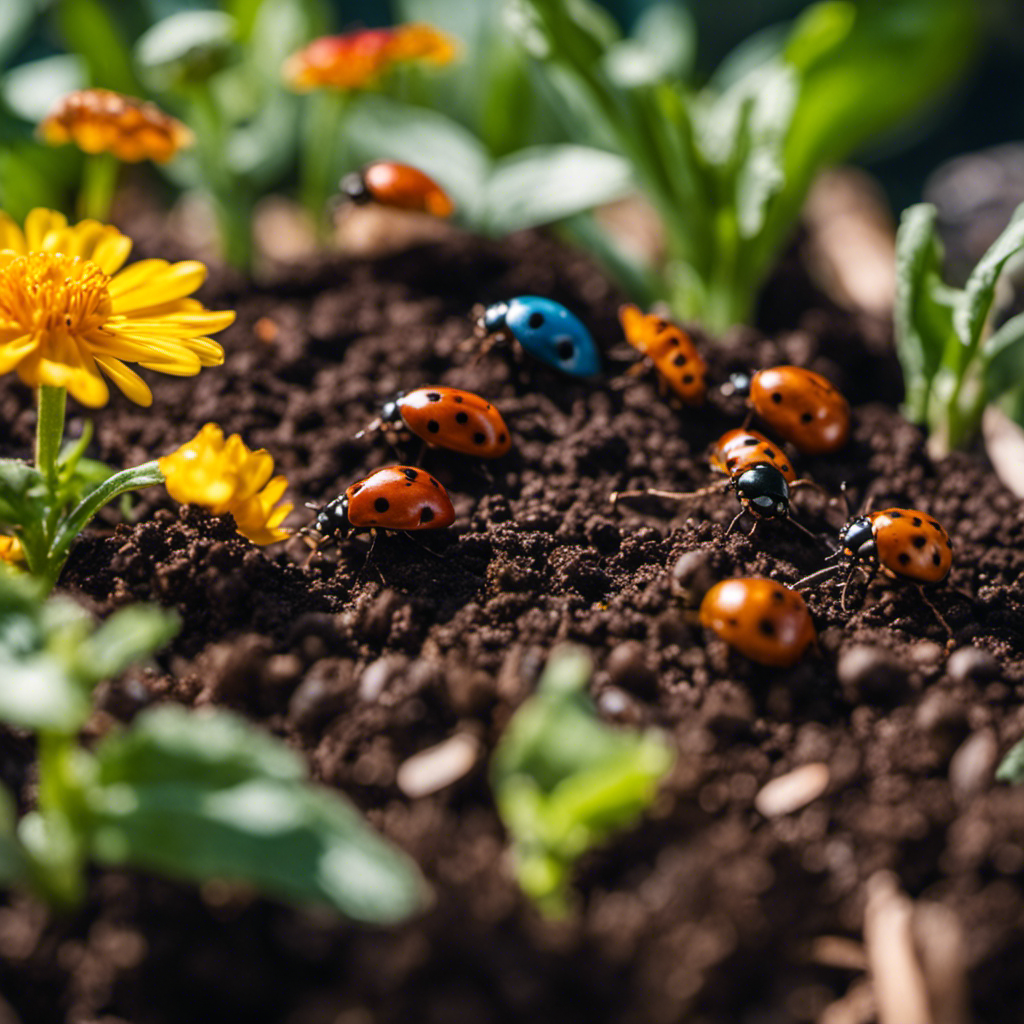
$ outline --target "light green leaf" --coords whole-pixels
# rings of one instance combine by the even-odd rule
[[[156,23],[140,37],[135,46],[135,61],[146,80],[157,92],[205,82],[227,65],[239,29],[233,17],[222,11],[208,10],[191,10],[173,14]]]
[[[954,312],[954,327],[962,345],[972,352],[977,349],[991,306],[997,280],[1006,262],[1024,247],[1024,204],[1020,204],[1014,212],[1008,225],[981,258],[969,277],[962,296]]]
[[[86,67],[81,58],[73,54],[63,54],[25,63],[13,68],[4,76],[2,88],[3,100],[10,109],[21,118],[34,124],[43,120],[57,101],[70,92],[83,88],[88,84]]]
[[[554,222],[622,197],[634,190],[632,171],[627,161],[615,154],[583,146],[562,145],[527,148],[498,162],[487,182],[483,207],[487,214],[483,228],[491,234],[500,235],[521,229]]]
[[[23,728],[69,733],[78,729],[88,716],[91,704],[87,692],[73,681],[64,666],[50,654],[44,653],[13,660],[0,651],[0,721]]]
[[[695,52],[696,32],[692,16],[686,8],[670,3],[655,3],[643,11],[636,23],[632,37],[613,44],[605,56],[605,68],[610,78],[623,89],[652,84],[663,79],[683,80],[691,71]]]
[[[92,852],[101,863],[135,865],[174,877],[204,880],[218,877],[251,884],[270,895],[300,904],[327,904],[358,920],[384,924],[401,920],[424,906],[426,888],[413,863],[369,829],[352,806],[339,795],[303,782],[300,761],[280,743],[236,717],[220,711],[194,713],[168,706],[142,714],[127,733],[104,741],[95,752],[100,765],[100,783],[92,797]]]
[[[156,606],[134,605],[117,611],[102,623],[97,630],[80,645],[76,658],[80,674],[97,681],[118,675],[130,665],[147,657],[167,643],[177,632],[180,626],[178,618]]]
[[[0,459],[0,522],[13,526],[24,526],[44,513],[43,478],[37,470],[21,460],[9,459]]]
[[[984,389],[989,398],[993,400],[1024,384],[1024,314],[1019,314],[1001,325],[982,345],[981,356],[983,361]]]
[[[1010,749],[999,766],[995,776],[997,781],[1018,785],[1024,782],[1024,739]]]
[[[37,5],[35,0],[5,0],[0,6],[0,66],[5,65],[8,59],[17,49],[28,34],[37,13]]]

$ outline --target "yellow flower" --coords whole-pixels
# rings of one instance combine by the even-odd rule
[[[83,151],[90,154],[109,152],[123,162],[137,162],[148,159],[161,163],[170,160],[181,149],[192,145],[195,137],[189,128],[151,103],[105,89],[85,89],[71,93],[59,100],[39,126],[38,135],[45,144],[56,146],[73,142]]]
[[[0,562],[5,562],[12,565],[21,563],[25,561],[24,551],[19,539],[16,537],[5,535],[0,535]]]
[[[278,527],[294,506],[290,503],[277,505],[288,485],[285,476],[272,477],[275,461],[265,449],[250,451],[237,433],[225,439],[223,432],[217,424],[207,423],[193,439],[169,455],[158,459],[159,468],[165,477],[167,491],[179,502],[200,505],[219,515],[230,512],[234,517],[238,531],[257,544],[265,545],[288,538],[290,532]]]
[[[236,319],[233,311],[210,311],[190,296],[205,280],[206,266],[196,261],[171,262],[148,258],[121,269],[130,252],[132,241],[115,228],[90,219],[70,227],[65,217],[56,211],[35,208],[26,218],[24,232],[7,214],[0,210],[0,374],[15,370],[26,385],[65,387],[81,404],[96,408],[107,403],[109,391],[104,374],[135,403],[146,406],[152,403],[150,388],[125,362],[170,375],[190,376],[224,361],[223,348],[205,335],[223,330]]]
[[[290,88],[301,93],[322,87],[346,91],[372,86],[388,71],[398,64],[418,61],[439,66],[450,63],[456,58],[458,51],[456,41],[429,24],[410,23],[392,28],[363,30],[341,35],[318,38],[284,62],[283,75]]]

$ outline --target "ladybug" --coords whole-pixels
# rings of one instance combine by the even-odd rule
[[[850,407],[844,396],[822,375],[798,366],[782,365],[759,371],[748,379],[745,374],[735,374],[731,380],[736,393],[747,393],[750,409],[781,438],[793,444],[802,454],[815,455],[832,453],[843,447],[850,436]]]
[[[596,375],[602,368],[596,345],[590,333],[580,320],[564,306],[550,299],[527,295],[496,303],[480,311],[477,320],[477,332],[487,339],[485,351],[496,342],[513,339],[530,355],[571,376],[584,378]]]
[[[856,516],[847,522],[839,536],[840,547],[829,559],[844,559],[850,568],[842,594],[841,605],[845,611],[847,592],[858,569],[867,568],[869,585],[876,572],[919,585],[940,583],[948,576],[952,563],[952,543],[946,531],[934,517],[919,509],[889,508]],[[841,563],[823,569],[799,581],[797,587],[842,569]],[[949,627],[933,606],[933,610],[949,632]]]
[[[345,492],[320,510],[312,529],[323,537],[345,536],[352,529],[379,529],[409,531],[441,529],[451,525],[455,517],[453,505],[444,487],[432,476],[421,469],[405,466],[389,466],[378,470],[348,487]]]
[[[426,213],[441,218],[450,217],[454,211],[454,203],[435,181],[414,167],[405,164],[388,161],[380,161],[368,165],[361,170],[345,175],[339,183],[339,191],[354,203],[362,205],[373,202],[387,207]]]
[[[697,406],[703,404],[705,398],[707,365],[700,355],[689,335],[680,328],[655,314],[645,314],[636,306],[627,304],[620,307],[619,317],[627,342],[647,358],[627,373],[639,372],[648,360],[657,370],[662,388],[667,385],[686,405]]]
[[[742,507],[726,531],[727,537],[744,512],[749,512],[755,518],[754,531],[762,519],[788,518],[803,532],[814,535],[792,517],[789,504],[790,491],[801,487],[817,485],[806,479],[798,480],[790,460],[780,448],[759,432],[738,428],[723,434],[716,443],[709,458],[711,470],[729,476],[728,481],[687,493],[652,490],[617,492],[612,495],[613,505],[619,498],[649,495],[678,499],[696,497],[730,488],[734,490]]]
[[[511,447],[510,433],[499,411],[489,402],[474,393],[444,386],[425,386],[397,396],[383,406],[381,415],[355,437],[360,437],[375,429],[400,429],[402,425],[429,445],[445,448],[462,454],[492,459],[505,455]]]
[[[816,643],[816,632],[806,603],[798,592],[775,581],[762,578],[737,578],[719,582],[708,591],[700,605],[700,623],[750,660],[772,667],[790,667],[802,658],[809,646]]]

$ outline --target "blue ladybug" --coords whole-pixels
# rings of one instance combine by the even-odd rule
[[[491,305],[484,310],[479,321],[479,326],[487,336],[496,340],[512,337],[532,356],[569,375],[582,378],[596,375],[601,369],[600,357],[592,336],[580,320],[561,304],[543,297],[525,295]]]

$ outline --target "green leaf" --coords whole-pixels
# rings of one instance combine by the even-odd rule
[[[995,776],[997,781],[1018,785],[1024,782],[1024,739],[1010,749],[999,766]]]
[[[972,353],[977,349],[991,306],[997,281],[1006,262],[1024,247],[1024,204],[1020,204],[1014,212],[1008,225],[981,258],[968,278],[962,296],[954,312],[954,327],[962,345]]]
[[[0,784],[0,886],[4,887],[24,881],[26,877],[26,867],[23,849],[17,837],[17,815],[15,803],[8,789]]]
[[[655,730],[642,733],[612,728],[599,719],[591,701],[582,691],[592,671],[588,656],[578,648],[554,651],[536,693],[515,713],[495,752],[490,770],[500,815],[511,834],[520,884],[545,912],[559,914],[566,909],[568,879],[574,861],[588,848],[604,840],[609,834],[633,823],[652,802],[658,784],[671,767],[675,756],[664,739]]]
[[[582,146],[560,145],[528,148],[501,160],[494,167],[486,186],[484,202],[485,220],[482,228],[494,235],[503,235],[513,231],[557,221],[622,197],[634,190],[632,171],[627,161],[615,154]]]
[[[412,862],[370,830],[353,807],[339,795],[304,782],[300,760],[277,741],[233,715],[218,711],[190,712],[167,705],[141,714],[127,733],[104,740],[95,751],[100,767],[99,785],[89,797],[93,823],[90,845],[95,858],[104,864],[128,864],[195,881],[220,878],[252,884],[267,894],[299,904],[327,904],[355,919],[382,924],[399,921],[424,906],[425,885]]]
[[[42,476],[38,471],[21,460],[9,459],[0,459],[0,522],[13,526],[25,527],[30,523],[41,518],[45,513],[45,484]]]
[[[239,28],[233,17],[223,11],[207,10],[186,10],[169,16],[156,23],[139,38],[135,47],[135,59],[140,71],[152,88],[158,91],[171,90],[206,82],[229,63]]]
[[[71,678],[63,665],[48,653],[23,658],[16,661],[9,659],[0,650],[0,677],[4,681],[0,691],[0,720],[19,727],[65,733],[74,732],[86,719],[91,709],[88,693]]]
[[[668,3],[655,3],[645,9],[637,20],[632,37],[613,44],[605,54],[605,67],[610,78],[621,87],[628,88],[653,84],[664,79],[684,80],[691,72],[695,53],[696,33],[693,17],[686,8]]]
[[[984,377],[984,390],[989,399],[993,400],[1024,384],[1024,314],[1019,314],[1003,323],[982,345],[981,354]]]
[[[36,0],[6,0],[0,7],[0,66],[5,65],[10,56],[17,50],[29,33],[37,12]]]
[[[129,44],[123,33],[121,24],[100,0],[76,0],[55,5],[58,21],[68,51],[80,56],[88,68],[91,85],[110,89],[136,97],[142,94],[141,87],[133,71]]]
[[[8,72],[3,78],[2,93],[4,102],[16,115],[35,125],[45,118],[55,103],[70,92],[83,88],[88,84],[87,69],[81,58],[73,54],[63,54],[21,64]]]
[[[117,675],[130,665],[148,656],[166,644],[177,632],[180,627],[178,617],[156,606],[136,605],[116,611],[102,623],[96,631],[81,644],[76,654],[76,661],[79,666],[79,674],[97,681]]]

